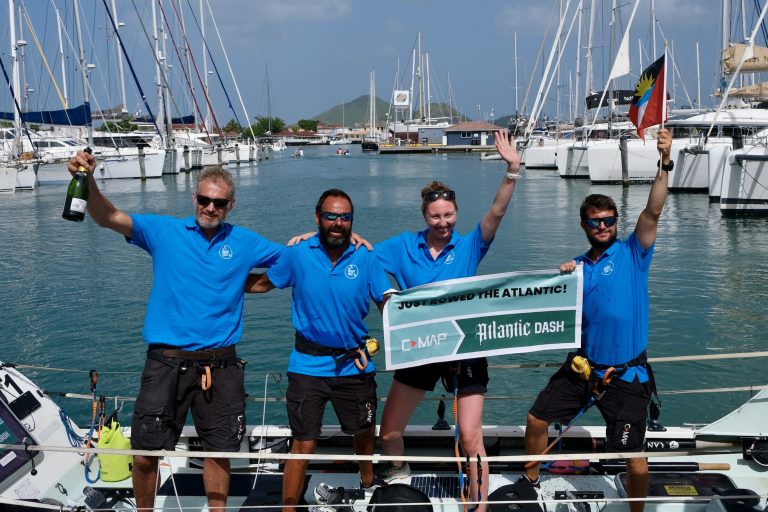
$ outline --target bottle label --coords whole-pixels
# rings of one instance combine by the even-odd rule
[[[87,201],[85,200],[76,198],[72,198],[70,206],[70,211],[76,211],[80,213],[86,213]]]

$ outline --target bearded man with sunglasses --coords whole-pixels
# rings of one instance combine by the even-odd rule
[[[319,231],[307,241],[288,248],[277,263],[264,274],[250,276],[246,288],[247,292],[262,293],[277,288],[292,287],[292,320],[295,331],[294,349],[289,358],[286,406],[292,435],[291,454],[314,454],[321,429],[325,405],[330,401],[336,413],[342,432],[353,436],[355,455],[373,455],[375,446],[375,430],[377,403],[374,365],[365,345],[368,332],[365,322],[371,299],[382,309],[390,287],[388,278],[375,255],[368,248],[357,250],[351,243],[354,208],[350,197],[340,189],[329,189],[322,194],[316,203],[314,219]],[[285,465],[283,481],[283,511],[293,511],[301,500],[308,460],[288,459]],[[361,488],[373,492],[374,478],[372,461],[359,461]],[[322,483],[316,490],[317,512],[334,509],[326,506],[330,487]]]
[[[277,261],[284,248],[250,231],[225,222],[227,215],[235,206],[235,185],[230,174],[220,166],[208,166],[199,174],[193,195],[194,216],[181,219],[168,216],[128,214],[118,209],[101,193],[93,176],[97,160],[85,151],[79,153],[67,163],[71,174],[81,168],[90,171],[90,190],[87,208],[89,214],[98,225],[109,228],[125,236],[128,242],[147,251],[153,259],[153,284],[147,309],[143,333],[148,349],[132,423],[131,448],[147,450],[175,449],[190,408],[203,449],[210,451],[239,451],[245,431],[244,361],[237,357],[235,345],[241,338],[243,327],[244,285],[251,269],[269,267]],[[203,479],[210,510],[225,511],[230,479],[230,464],[228,458],[204,458]],[[156,489],[158,457],[133,456],[133,486],[137,509],[153,509]]]
[[[579,264],[583,266],[582,346],[576,354],[572,353],[538,396],[528,414],[525,441],[527,453],[534,455],[542,453],[548,445],[548,427],[551,422],[569,423],[593,403],[597,406],[606,422],[606,449],[610,452],[640,452],[644,450],[647,410],[655,387],[646,355],[648,336],[648,276],[655,244],[659,219],[667,196],[669,172],[673,170],[670,153],[672,139],[668,129],[659,129],[657,147],[661,156],[645,209],[641,213],[634,230],[626,240],[617,239],[619,217],[615,203],[609,196],[593,194],[584,199],[580,209],[581,225],[590,244],[590,250],[559,267],[562,272],[573,272]],[[648,480],[647,458],[630,458],[626,460],[628,476],[628,497],[641,498],[647,496]],[[518,485],[539,487],[539,463],[529,463],[524,475],[518,480]],[[629,504],[630,512],[643,512],[644,502],[635,500]]]

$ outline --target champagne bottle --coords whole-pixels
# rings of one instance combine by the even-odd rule
[[[75,172],[69,184],[62,217],[67,220],[78,222],[82,222],[85,217],[89,192],[89,179],[87,169],[80,166],[77,172]],[[90,148],[86,148],[86,152],[91,153]]]

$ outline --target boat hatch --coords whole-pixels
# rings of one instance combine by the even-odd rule
[[[15,450],[3,447],[0,451],[0,492],[5,489],[21,476],[27,474],[34,463],[38,463],[43,457],[42,452],[35,451]],[[8,445],[37,444],[30,434],[12,411],[9,405],[4,399],[0,399],[0,443]]]

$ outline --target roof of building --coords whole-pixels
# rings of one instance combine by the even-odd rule
[[[463,132],[470,131],[495,131],[501,129],[500,127],[495,125],[483,122],[477,122],[473,121],[471,122],[459,123],[451,126],[445,129],[446,132],[454,132],[459,131]]]

